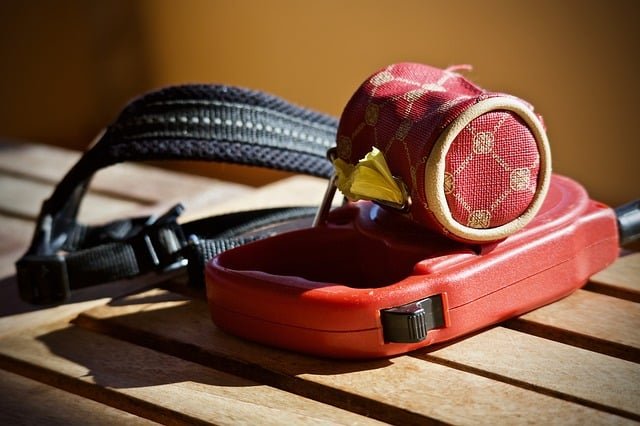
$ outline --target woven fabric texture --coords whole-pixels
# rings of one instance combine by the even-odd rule
[[[498,111],[481,115],[470,123],[459,133],[446,156],[445,191],[447,202],[454,218],[459,222],[475,228],[486,228],[499,226],[509,222],[523,213],[531,202],[537,186],[537,177],[539,169],[539,155],[534,137],[524,123],[511,112]]]
[[[538,175],[540,171],[540,154],[534,133],[516,112],[504,110],[488,111],[475,117],[458,132],[442,157],[445,164],[443,182],[446,206],[429,205],[426,194],[428,185],[435,184],[426,178],[427,163],[447,127],[471,107],[492,98],[504,98],[515,99],[531,111],[530,105],[512,96],[485,91],[456,72],[413,63],[401,63],[391,65],[375,73],[360,86],[345,108],[338,128],[337,145],[338,157],[354,165],[374,146],[382,151],[392,173],[403,181],[408,188],[413,203],[408,215],[419,223],[447,234],[449,230],[438,221],[431,210],[445,209],[461,225],[475,229],[494,228],[518,219],[528,208],[538,188]]]

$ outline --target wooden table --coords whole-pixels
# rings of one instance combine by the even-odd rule
[[[437,350],[424,350],[391,359],[362,362],[348,362],[320,359],[265,347],[224,334],[211,323],[203,294],[182,292],[174,280],[154,276],[141,280],[119,282],[77,292],[70,304],[41,310],[18,301],[13,263],[26,249],[40,203],[80,154],[52,147],[2,144],[0,162],[0,424],[210,423],[295,424],[313,423],[366,424],[373,423],[416,424],[442,423],[465,424],[611,424],[640,422],[640,253],[624,253],[612,267],[594,276],[588,285],[565,299]],[[322,180],[297,176],[258,189],[126,163],[98,174],[81,214],[91,222],[161,210],[176,200],[184,201],[192,217],[268,205],[317,204],[325,187]]]

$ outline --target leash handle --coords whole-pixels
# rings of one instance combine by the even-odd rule
[[[61,181],[50,198],[43,205],[42,213],[52,215],[55,235],[55,221],[75,219],[81,200],[93,174],[100,169],[124,161],[177,160],[196,160],[225,162],[283,170],[329,178],[332,169],[325,152],[334,144],[337,122],[333,117],[296,106],[281,99],[261,92],[220,85],[186,85],[167,88],[145,95],[129,104],[93,147],[89,149]]]
[[[102,226],[87,226],[77,222],[77,214],[92,177],[98,170],[124,161],[177,160],[216,161],[269,168],[329,178],[333,167],[326,157],[327,150],[334,145],[338,121],[333,117],[296,106],[282,99],[262,92],[221,85],[182,85],[151,92],[131,102],[63,178],[41,208],[32,242],[27,252],[16,264],[18,285],[23,299],[33,303],[58,303],[68,298],[71,289],[132,276],[173,265],[189,239],[176,220],[183,208],[177,206],[162,217],[160,222],[150,217],[118,220]]]

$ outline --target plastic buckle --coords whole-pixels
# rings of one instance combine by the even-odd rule
[[[175,269],[183,265],[183,261],[181,255],[182,249],[186,244],[177,232],[180,232],[177,223],[175,227],[154,228],[146,230],[129,240],[135,254],[136,260],[138,265],[139,273],[144,273],[152,271],[167,271]]]
[[[69,299],[70,295],[70,289],[69,280],[65,258],[61,255],[28,255],[19,260],[16,264],[17,280],[20,296],[24,300],[33,304],[55,304],[62,303]]]
[[[185,265],[185,261],[181,257],[182,250],[187,244],[183,235],[181,227],[177,222],[177,218],[183,210],[182,204],[178,204],[171,209],[164,215],[151,223],[138,234],[131,238],[129,241],[134,251],[140,273],[144,273],[155,270],[166,271],[173,270]]]
[[[144,273],[156,269],[160,266],[160,260],[154,242],[151,237],[151,235],[147,233],[143,233],[131,239],[131,244],[133,248],[140,273]]]

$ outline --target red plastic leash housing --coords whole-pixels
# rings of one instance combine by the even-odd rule
[[[580,185],[565,177],[554,175],[545,202],[534,220],[519,232],[498,243],[475,245],[457,242],[420,228],[411,222],[370,202],[359,202],[334,210],[325,226],[289,232],[228,251],[211,260],[206,267],[207,296],[213,321],[222,329],[239,336],[269,345],[321,356],[340,358],[371,358],[391,356],[453,339],[524,313],[564,297],[583,285],[591,275],[613,262],[618,254],[618,236],[614,211],[606,206],[591,200]],[[438,294],[442,301],[442,325],[427,332],[425,340],[413,343],[386,342],[380,312]]]

